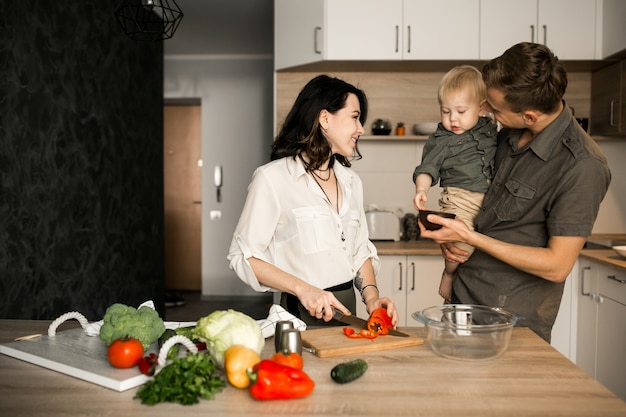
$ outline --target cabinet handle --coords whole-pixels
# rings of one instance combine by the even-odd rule
[[[412,291],[415,290],[415,263],[413,262],[411,262],[412,274],[412,285],[411,289]]]
[[[402,290],[403,278],[403,266],[401,262],[398,263],[400,272],[399,281],[399,286],[398,290]]]
[[[608,279],[616,281],[623,284],[626,284],[626,279],[622,279],[618,278],[614,275],[608,275],[607,277]]]
[[[395,52],[398,53],[399,51],[399,26],[397,25],[395,26],[396,38],[396,45]]]
[[[610,126],[614,127],[617,126],[614,122],[614,112],[615,104],[619,101],[617,100],[611,100],[610,105]]]
[[[535,36],[534,31],[535,27],[534,25],[530,25],[531,34],[531,38],[530,41],[534,43],[535,41]]]
[[[543,29],[544,45],[547,46],[547,25],[543,25],[542,27]]]
[[[323,52],[319,49],[318,40],[319,32],[321,32],[322,28],[320,27],[315,27],[314,32],[314,51],[316,54],[320,54]]]
[[[411,27],[409,24],[407,27],[407,53],[411,53]]]
[[[581,285],[580,292],[581,290],[581,295],[585,296],[589,296],[593,298],[589,292],[585,292],[584,287],[585,289],[585,271],[587,271],[591,269],[589,266],[586,266],[582,268],[581,281]]]

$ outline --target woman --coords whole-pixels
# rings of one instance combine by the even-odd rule
[[[357,307],[353,284],[359,291],[368,312],[380,307],[386,308],[395,325],[398,313],[392,300],[379,295],[375,276],[379,263],[375,248],[369,240],[363,205],[362,183],[357,174],[350,169],[350,158],[362,158],[357,148],[357,139],[364,133],[363,124],[367,115],[367,100],[363,91],[341,80],[322,75],[310,80],[298,96],[273,144],[271,162],[258,168],[253,175],[244,207],[233,237],[228,257],[231,267],[241,279],[257,291],[282,291],[281,306],[310,325],[339,324],[332,320],[334,307],[347,315]]]

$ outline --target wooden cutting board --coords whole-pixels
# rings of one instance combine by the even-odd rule
[[[315,355],[322,358],[361,353],[412,346],[422,345],[424,342],[423,338],[412,335],[408,337],[400,337],[387,335],[378,337],[374,339],[355,339],[349,338],[343,334],[343,327],[328,327],[302,331],[301,335],[303,346],[312,350]]]

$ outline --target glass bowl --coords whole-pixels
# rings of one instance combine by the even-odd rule
[[[517,317],[503,309],[477,305],[451,304],[446,304],[430,307],[412,314],[413,319],[424,324],[427,330],[426,342],[435,353],[447,358],[471,361],[489,360],[501,356],[507,349],[513,327],[517,321]]]

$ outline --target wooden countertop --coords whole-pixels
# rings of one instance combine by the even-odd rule
[[[594,260],[599,261],[605,264],[616,267],[626,270],[626,259],[617,254],[613,249],[582,249],[580,256],[586,258]]]
[[[441,251],[439,245],[432,240],[422,239],[423,240],[411,241],[372,241],[376,247],[379,256],[388,255],[410,256],[441,255]]]
[[[379,256],[393,255],[402,256],[417,256],[442,255],[438,244],[431,240],[424,239],[415,241],[375,241],[373,242],[377,249]],[[583,249],[580,256],[602,262],[609,265],[621,268],[626,269],[626,258],[623,258],[610,248],[605,249]],[[622,234],[594,234],[589,239],[603,240],[626,241],[626,235]]]
[[[437,356],[425,345],[363,354],[358,356],[368,361],[369,368],[365,375],[356,381],[341,386],[331,381],[329,374],[335,364],[356,358],[349,356],[322,359],[304,352],[305,370],[316,383],[314,393],[305,399],[260,402],[251,399],[247,391],[228,387],[212,400],[202,400],[195,405],[160,404],[151,408],[133,399],[136,389],[118,392],[0,354],[0,415],[20,416],[99,415],[122,416],[221,416],[235,415],[244,416],[338,416],[351,415],[380,417],[389,415],[482,417],[553,416],[583,417],[626,416],[626,404],[598,382],[589,376],[527,328],[515,328],[507,352],[500,358],[484,362],[455,361]],[[45,332],[50,322],[39,321],[0,320],[0,343],[7,343],[20,336]],[[274,344],[271,338],[266,341],[262,357],[270,357]],[[423,328],[412,327],[401,330],[422,336]]]

